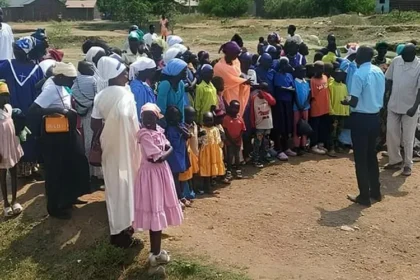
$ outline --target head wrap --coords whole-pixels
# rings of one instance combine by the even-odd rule
[[[7,85],[6,82],[2,81],[0,81],[0,95],[10,95],[10,93]]]
[[[115,53],[113,53],[108,57],[113,58],[121,62],[122,63],[124,63],[124,61],[121,56]]]
[[[142,41],[144,36],[144,33],[140,30],[134,30],[129,33],[128,39],[130,40],[130,39],[138,41]]]
[[[251,62],[252,60],[252,54],[248,52],[244,52],[239,56],[239,60],[242,61],[247,61]]]
[[[405,47],[405,44],[399,44],[396,49],[396,51],[397,55],[401,55],[401,54]]]
[[[30,35],[38,40],[42,40],[41,41],[46,39],[47,37],[45,28],[39,28],[32,34]]]
[[[62,62],[64,55],[65,54],[61,51],[56,49],[49,49],[47,55],[44,57],[47,59],[52,59],[59,62]]]
[[[136,74],[141,71],[143,71],[149,69],[156,69],[156,65],[155,61],[149,58],[145,57],[139,57],[135,62],[130,65],[129,74],[129,79],[132,80],[134,79]]]
[[[176,43],[178,44],[175,44],[169,48],[175,48],[179,50],[181,54],[183,54],[189,49],[184,45],[180,44]]]
[[[270,54],[266,53],[264,53],[260,56],[259,61],[260,64],[271,65],[271,64],[273,61],[273,60]]]
[[[122,63],[117,60],[113,58],[107,57],[103,57],[99,60],[98,65],[98,69],[99,75],[102,79],[107,81],[115,78],[125,71],[126,67]]]
[[[159,38],[155,38],[153,39],[153,43],[154,43],[160,46],[163,50],[164,51],[166,51],[168,49],[168,45],[166,41],[164,39],[157,37]]]
[[[180,37],[176,35],[170,35],[169,37],[168,35],[167,41],[168,47],[171,47],[176,44],[183,44],[183,39]]]
[[[208,64],[204,64],[204,66],[203,64],[200,70],[201,73],[206,73],[212,71],[213,71],[213,67],[212,66]]]
[[[170,60],[164,68],[162,72],[162,74],[170,76],[176,76],[180,74],[182,70],[183,70],[187,67],[187,63],[181,59],[175,58],[171,60]]]
[[[220,54],[220,51],[224,51],[222,52],[229,55],[239,55],[241,51],[241,49],[237,43],[233,41],[230,41],[224,44],[220,47],[219,52]]]
[[[167,63],[171,60],[175,58],[180,55],[181,55],[181,51],[179,49],[175,48],[172,47],[167,50],[163,56],[163,59],[165,63]]]
[[[15,43],[15,44],[27,54],[32,50],[34,49],[36,45],[38,40],[31,36],[26,36],[21,38]]]
[[[348,43],[346,47],[347,53],[345,57],[346,59],[351,55],[356,54],[359,47],[359,44],[355,43]]]
[[[149,111],[149,112],[153,112],[159,119],[163,118],[163,116],[160,109],[156,104],[152,103],[145,103],[141,108],[141,113]]]
[[[56,65],[57,62],[55,60],[51,59],[46,59],[39,63],[39,66],[42,70],[44,74],[45,76],[46,74],[48,69],[53,66]]]
[[[76,77],[77,75],[77,71],[73,64],[71,63],[69,63],[57,62],[53,67],[52,71],[54,76],[61,75],[68,77]]]
[[[103,48],[95,46],[94,46],[90,48],[86,54],[86,60],[89,62],[93,62],[93,58],[99,53],[97,52],[104,52],[105,54],[105,50]]]

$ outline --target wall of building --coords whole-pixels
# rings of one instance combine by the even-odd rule
[[[63,14],[65,10],[65,5],[57,0],[37,0],[32,3],[24,6],[23,9],[23,19],[26,21],[40,21],[57,20],[59,14]]]
[[[420,11],[420,1],[418,0],[389,0],[390,2],[390,9],[393,10],[409,11],[412,10],[416,11]]]
[[[72,8],[70,9],[66,9],[65,13],[64,14],[64,19],[73,20],[93,20],[94,18],[94,8]]]
[[[390,0],[376,0],[376,5],[375,12],[378,13],[388,13],[390,10]]]

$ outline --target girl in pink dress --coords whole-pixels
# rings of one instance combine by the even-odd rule
[[[6,83],[0,81],[0,182],[2,194],[4,201],[4,216],[8,217],[22,213],[22,206],[16,202],[17,190],[17,164],[23,155],[23,151],[21,147],[19,139],[16,135],[14,124],[12,118],[12,108],[10,104],[10,97],[8,88]],[[9,204],[7,193],[7,184],[6,177],[8,169],[10,171],[12,190],[12,200]]]
[[[161,117],[160,110],[155,104],[150,103],[146,103],[141,110],[142,127],[138,133],[138,139],[142,152],[141,164],[137,176],[135,186],[135,199],[134,229],[149,230],[151,247],[149,258],[151,267],[158,267],[159,265],[168,263],[170,258],[167,252],[161,249],[161,242],[162,230],[170,226],[176,226],[181,224],[183,219],[182,211],[176,193],[173,177],[169,166],[166,160],[169,155],[173,150],[165,136],[163,129],[157,125],[157,120]]]

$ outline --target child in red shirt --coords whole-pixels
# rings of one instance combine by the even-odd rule
[[[329,114],[329,96],[328,79],[326,75],[324,75],[324,63],[320,61],[314,62],[314,76],[311,80],[311,101],[310,118],[309,122],[313,130],[313,132],[310,138],[311,151],[316,154],[325,155],[328,151],[325,146],[329,145],[330,132],[331,122]]]
[[[240,103],[236,100],[232,100],[229,105],[227,114],[224,118],[223,123],[223,127],[225,131],[226,136],[227,158],[227,178],[232,179],[232,169],[233,159],[236,167],[236,177],[239,179],[243,178],[242,173],[240,166],[240,154],[242,143],[242,134],[246,131],[246,127],[244,121],[239,115],[240,107]]]

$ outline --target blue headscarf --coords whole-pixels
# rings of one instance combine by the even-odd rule
[[[405,44],[399,44],[396,49],[396,51],[397,55],[401,55],[401,54],[405,47]]]
[[[176,76],[180,74],[182,70],[183,70],[187,67],[187,63],[184,61],[180,59],[176,58],[172,59],[171,59],[164,68],[162,72],[162,74],[169,76]]]

